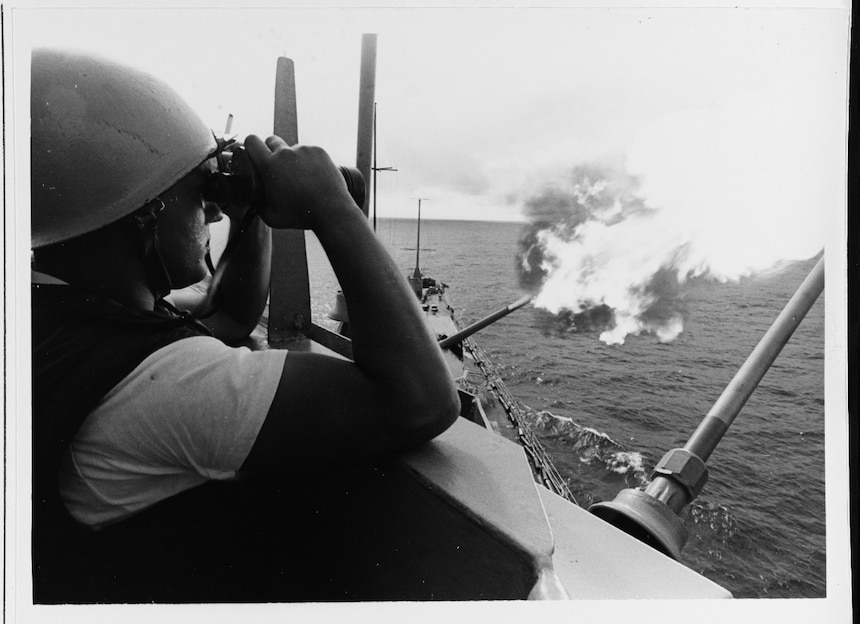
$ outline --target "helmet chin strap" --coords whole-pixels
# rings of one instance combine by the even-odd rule
[[[140,233],[142,256],[149,288],[158,301],[170,293],[172,286],[171,280],[160,251],[158,238],[157,225],[158,214],[165,208],[164,202],[159,198],[155,198],[131,215],[136,227]]]

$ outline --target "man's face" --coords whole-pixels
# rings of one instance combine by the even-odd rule
[[[201,194],[206,177],[211,170],[212,161],[207,161],[190,173],[160,196],[166,207],[158,216],[158,234],[161,253],[172,282],[173,288],[181,288],[195,283],[204,278],[207,273],[205,255],[209,248],[210,234],[208,224],[222,220],[223,216],[218,205],[204,200]]]

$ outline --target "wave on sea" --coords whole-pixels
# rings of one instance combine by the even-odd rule
[[[570,418],[558,415],[548,410],[535,410],[525,405],[525,412],[531,428],[542,441],[549,448],[557,467],[568,478],[571,487],[581,505],[586,507],[615,491],[624,488],[638,488],[647,484],[649,471],[642,453],[628,448],[605,433],[577,423]]]
[[[535,410],[527,408],[530,424],[542,438],[552,440],[554,444],[563,443],[568,451],[567,458],[574,454],[579,463],[587,467],[587,471],[598,471],[604,473],[602,481],[623,479],[623,487],[634,488],[646,487],[650,481],[651,468],[642,452],[629,449],[605,433],[590,427],[580,425],[570,418],[555,414],[549,410]],[[691,504],[684,515],[693,539],[707,541],[711,547],[710,555],[717,559],[721,556],[720,550],[730,545],[738,530],[737,523],[728,507],[701,498]]]

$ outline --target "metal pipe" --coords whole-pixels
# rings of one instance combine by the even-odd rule
[[[782,349],[824,289],[824,257],[822,256],[745,362],[728,385],[689,440],[684,448],[706,461],[724,434],[753,392]]]
[[[372,188],[371,192],[373,197],[373,231],[376,232],[377,228],[377,209],[376,205],[377,183],[377,160],[376,137],[377,109],[376,101],[373,105],[372,136],[372,152],[373,156],[372,163],[372,169],[373,173],[372,180]]]
[[[371,180],[371,167],[373,147],[373,127],[375,88],[376,52],[377,34],[363,34],[362,38],[357,139],[356,160],[356,166],[366,180]],[[369,210],[369,186],[364,201],[360,207],[367,217]]]
[[[490,314],[486,317],[470,325],[464,329],[449,337],[442,339],[438,344],[442,349],[446,349],[468,337],[487,326],[529,303],[534,298],[530,295],[526,295],[515,302]]]

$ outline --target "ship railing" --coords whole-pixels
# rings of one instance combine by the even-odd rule
[[[509,419],[516,429],[519,438],[534,473],[547,489],[573,503],[578,504],[569,488],[550,458],[545,449],[526,422],[525,416],[519,405],[510,393],[496,368],[489,359],[484,350],[470,338],[463,339],[463,345],[471,354],[487,380],[487,385],[493,389],[494,393],[503,407]]]

